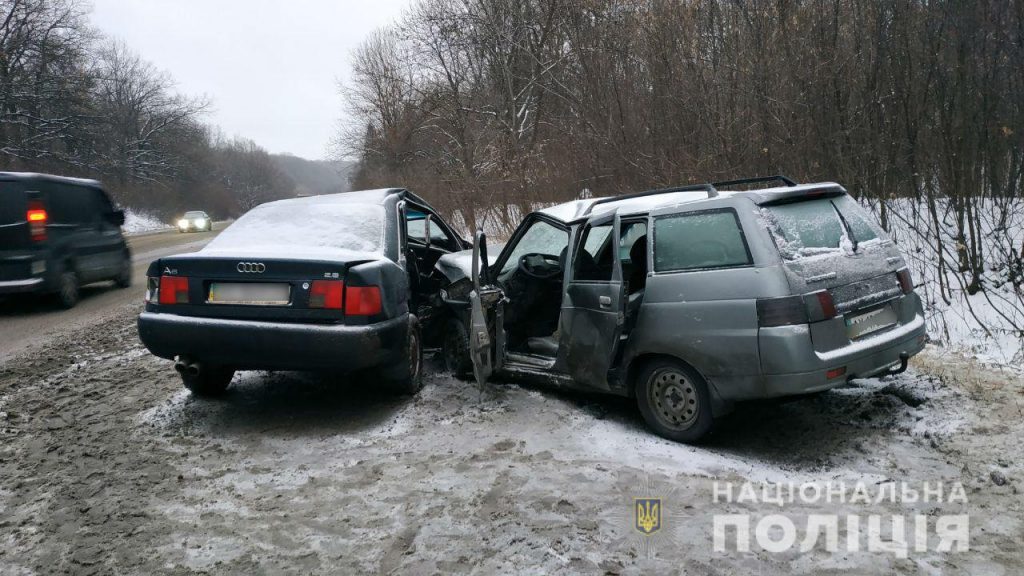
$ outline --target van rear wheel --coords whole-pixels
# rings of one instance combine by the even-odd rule
[[[72,308],[78,303],[80,296],[80,286],[77,274],[72,270],[65,270],[60,274],[57,294],[56,294],[59,305],[63,308],[68,309]]]
[[[659,435],[671,440],[687,443],[697,442],[710,431],[713,421],[710,396],[706,381],[696,371],[682,363],[666,359],[652,362],[640,372],[636,385],[636,394],[638,406],[647,424]]]
[[[122,264],[121,270],[115,278],[114,281],[117,287],[122,288],[127,288],[131,286],[132,276],[132,265],[130,257],[126,257]]]

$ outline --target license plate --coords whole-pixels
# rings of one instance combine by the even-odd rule
[[[897,322],[896,312],[889,303],[880,307],[861,313],[849,316],[845,320],[849,338],[853,340],[889,327],[895,325]]]
[[[290,285],[286,283],[223,283],[215,282],[210,285],[207,302],[215,304],[260,305],[287,305],[290,301]]]

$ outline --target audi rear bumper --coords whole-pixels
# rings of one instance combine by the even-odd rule
[[[184,356],[201,362],[244,370],[350,371],[405,362],[409,314],[372,324],[360,326],[290,323],[193,317],[145,311],[138,318],[138,331],[143,344],[156,356],[169,359]]]

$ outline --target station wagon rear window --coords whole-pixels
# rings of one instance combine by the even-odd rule
[[[710,269],[751,265],[752,259],[735,211],[725,209],[668,216],[657,218],[654,227],[654,247],[655,271],[660,272]]]
[[[849,196],[843,195],[834,197],[813,199],[767,207],[763,210],[782,256],[790,260],[808,256],[812,256],[839,251],[842,247],[846,231],[843,221],[839,215],[840,210],[858,243],[873,240],[878,238],[865,213]]]
[[[363,252],[381,252],[384,224],[384,208],[377,205],[345,203],[334,204],[324,203],[273,203],[256,207],[227,228],[208,245],[208,250],[263,247],[272,248],[293,248],[314,247],[337,248]]]

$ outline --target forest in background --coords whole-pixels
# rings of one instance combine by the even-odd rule
[[[171,76],[150,64],[122,43],[107,39],[89,25],[89,3],[83,0],[0,0],[0,170],[34,171],[101,179],[120,204],[168,218],[186,209],[203,209],[218,218],[235,217],[261,202],[301,194],[346,191],[347,178],[336,162],[309,161],[285,155],[272,155],[250,139],[226,137],[204,120],[211,102],[177,93]]]
[[[542,203],[757,175],[785,174],[800,181],[838,181],[875,212],[884,227],[915,227],[937,284],[932,303],[945,303],[998,289],[1006,302],[998,302],[1000,328],[1024,339],[1024,242],[1011,217],[1024,209],[1021,186],[1024,157],[1024,0],[416,0],[400,21],[371,35],[355,54],[352,80],[342,92],[355,120],[337,139],[349,155],[361,160],[353,186],[372,187],[393,182],[407,183],[449,215],[464,216],[474,229],[484,215],[509,230],[521,214]]]

